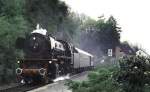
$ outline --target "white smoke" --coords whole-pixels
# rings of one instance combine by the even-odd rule
[[[63,80],[70,79],[69,73],[68,75],[59,77],[53,80],[53,82],[62,81]]]
[[[32,30],[34,31],[30,33],[38,33],[44,35],[48,34],[47,33],[47,30],[40,27],[38,23],[35,30]]]

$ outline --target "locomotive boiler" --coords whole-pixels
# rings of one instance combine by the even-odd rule
[[[17,62],[19,66],[16,70],[16,73],[18,77],[19,81],[24,81],[25,83],[38,82],[47,82],[52,80],[59,76],[65,75],[69,73],[82,71],[86,69],[93,67],[93,56],[90,54],[86,52],[75,47],[69,43],[65,41],[61,40],[58,40],[50,35],[47,31],[48,30],[40,28],[38,24],[36,30],[34,30],[28,35],[24,38],[19,37],[16,41],[16,48],[23,50],[24,56],[24,58],[18,59]]]

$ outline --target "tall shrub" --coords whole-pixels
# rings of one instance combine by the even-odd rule
[[[150,59],[146,57],[140,56],[129,56],[131,57],[127,57],[120,60],[120,69],[117,74],[117,80],[120,85],[121,85],[122,89],[126,92],[144,92],[145,88],[148,87],[149,87],[150,81]]]

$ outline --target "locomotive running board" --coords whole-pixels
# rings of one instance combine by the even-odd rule
[[[66,59],[71,59],[71,57],[63,56],[57,56],[57,58]]]
[[[16,60],[23,61],[58,61],[58,59],[18,59]]]

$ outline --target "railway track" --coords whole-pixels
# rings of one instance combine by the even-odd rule
[[[47,85],[50,84],[51,84],[52,87],[54,83],[54,86],[56,82],[53,83],[43,84],[36,85],[32,85],[18,84],[16,85],[8,88],[0,89],[0,92],[25,92],[33,90]],[[88,72],[87,71],[73,75],[71,75],[69,79],[77,78],[85,74],[86,73]],[[67,79],[65,79],[61,81],[63,81]],[[58,80],[60,81],[62,80]]]
[[[68,83],[65,81],[68,80],[68,79],[64,79],[66,80],[60,80],[51,84],[41,87],[38,88],[33,90],[27,91],[29,92],[72,92],[70,91],[69,90],[68,88],[67,85],[64,84]],[[81,72],[83,73],[76,74],[69,77],[69,79],[69,80],[80,81],[78,80],[82,81],[87,79],[86,78],[85,76],[87,76],[88,72]]]
[[[24,92],[32,90],[46,85],[48,84],[33,85],[27,85],[23,84],[19,84],[15,86],[9,88],[1,89],[0,92]]]

